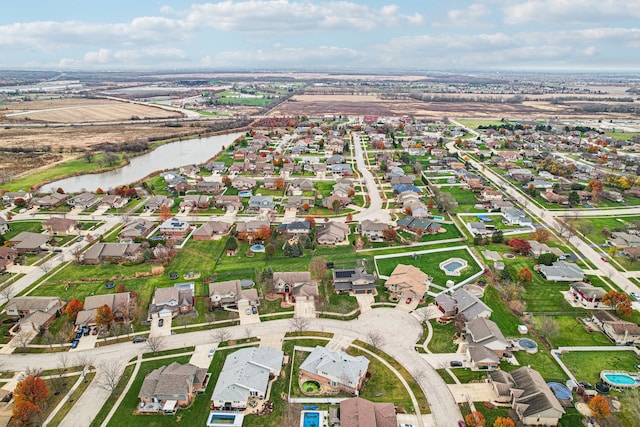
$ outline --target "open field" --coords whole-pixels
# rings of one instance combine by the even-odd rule
[[[182,117],[180,113],[166,110],[158,107],[123,102],[107,99],[62,98],[57,99],[16,102],[6,104],[0,120],[10,122],[14,121],[68,123],[111,121],[133,120],[140,119]]]
[[[520,103],[456,102],[434,102],[420,101],[410,98],[384,99],[376,94],[358,95],[317,95],[306,94],[295,96],[272,110],[270,114],[274,116],[285,115],[321,115],[325,114],[348,115],[365,115],[396,116],[405,114],[420,117],[441,118],[445,116],[452,117],[494,118],[509,117],[526,117],[533,118],[553,116],[570,118],[581,117],[596,117],[592,114],[588,114],[576,109],[572,103],[567,103],[563,105],[555,105],[546,100],[536,101],[529,101]],[[608,118],[623,116],[610,113],[601,113]]]

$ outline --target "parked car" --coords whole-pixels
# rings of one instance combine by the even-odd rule
[[[144,337],[137,336],[139,337],[135,337],[132,342],[135,343],[141,343],[146,341],[147,339]]]
[[[466,423],[464,421],[460,420],[458,422],[458,427],[466,427]]]
[[[62,249],[60,248],[56,248],[52,251],[56,253],[61,253],[62,251]]]
[[[406,299],[406,304],[410,304],[412,302],[412,298],[410,297]]]
[[[215,353],[216,349],[215,348],[211,348],[208,353],[209,358],[210,357],[213,357]]]
[[[91,330],[89,327],[85,327],[84,329],[83,327],[83,336],[88,336],[90,334]]]
[[[159,319],[158,322],[158,326],[161,327],[163,326],[164,322],[164,320],[163,319]]]
[[[640,295],[636,294],[638,293],[631,292],[630,295],[632,299],[636,301],[640,301]]]
[[[98,333],[98,328],[96,327],[94,328],[93,329],[91,333],[93,335],[97,335]]]
[[[79,237],[75,240],[78,242],[79,242],[83,241],[83,237],[81,237],[83,236]]]
[[[608,262],[608,259],[606,257],[602,256],[601,259],[602,261],[607,262]]]
[[[457,361],[453,360],[455,361],[450,361],[450,366],[453,367],[462,367],[463,365],[464,364],[460,361]]]
[[[77,331],[76,335],[75,340],[80,340],[83,335],[82,331],[80,330],[78,331]]]
[[[252,312],[253,314],[257,314],[258,312],[257,307],[253,306],[252,308]]]
[[[78,344],[79,344],[79,340],[76,339],[72,341],[71,345],[71,349],[73,349],[77,348]]]

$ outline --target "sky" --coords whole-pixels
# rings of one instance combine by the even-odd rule
[[[389,0],[355,0],[333,1],[305,0],[266,0],[194,2],[175,0],[112,0],[99,2],[78,0],[22,0],[3,4],[0,16],[0,69],[111,70],[281,70],[336,71],[515,70],[540,71],[640,71],[640,0]]]

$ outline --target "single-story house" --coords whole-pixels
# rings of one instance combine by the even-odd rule
[[[232,188],[234,188],[240,190],[247,190],[255,188],[257,184],[256,180],[248,177],[240,176],[236,176],[238,177],[234,178],[231,184]]]
[[[392,297],[399,299],[414,298],[422,300],[429,287],[428,275],[416,267],[409,265],[398,264],[393,271],[385,283],[385,288],[391,293]]]
[[[145,404],[154,403],[150,407],[151,411],[156,412],[162,411],[168,413],[174,412],[176,406],[181,407],[188,407],[196,397],[197,393],[205,390],[209,376],[206,369],[198,367],[189,363],[182,365],[176,362],[174,362],[169,365],[160,367],[152,371],[145,377],[139,392],[138,396],[140,400],[140,411],[145,413]]]
[[[275,209],[276,204],[275,203],[272,196],[261,196],[255,195],[250,197],[248,204],[249,209],[252,211],[271,210]]]
[[[69,199],[69,195],[55,192],[50,194],[40,197],[32,199],[32,206],[34,206],[45,209],[50,209],[59,206],[65,202]]]
[[[542,264],[539,267],[539,272],[546,280],[555,281],[584,281],[584,272],[578,265],[564,261],[556,261],[550,266]]]
[[[246,302],[247,304],[256,306],[260,304],[258,294],[256,288],[244,289],[242,286],[241,280],[229,280],[229,281],[210,283],[209,286],[209,292],[210,308],[224,308],[232,306],[236,306],[241,302]]]
[[[16,192],[7,192],[2,195],[3,202],[5,205],[9,205],[15,203],[15,200],[19,199],[24,200],[28,205],[32,198],[32,196],[30,193],[23,190]]]
[[[124,207],[129,202],[128,198],[117,195],[105,195],[101,201],[101,205],[106,206],[113,209],[119,209]]]
[[[316,346],[300,366],[299,371],[301,376],[305,376],[324,384],[355,394],[362,388],[365,379],[369,364],[369,359],[363,356],[352,356],[344,352],[329,349],[325,347]]]
[[[12,248],[0,246],[0,273],[5,272],[8,266],[13,265],[15,261],[18,257],[18,251]]]
[[[104,261],[114,260],[115,261],[134,261],[138,259],[142,256],[142,248],[140,244],[134,243],[105,243],[99,242],[90,247],[82,256],[83,262],[85,264],[98,264]]]
[[[330,196],[326,198],[322,201],[322,206],[330,209],[334,209],[334,202],[338,203],[341,208],[343,208],[351,203],[351,197],[347,196],[341,196],[335,193]]]
[[[302,272],[273,272],[273,280],[274,292],[283,295],[285,301],[295,302],[296,299],[305,300],[313,300],[317,295],[317,284],[311,280],[310,272],[306,271]]]
[[[486,188],[481,191],[481,195],[482,199],[486,201],[495,200],[502,200],[503,198],[503,194],[502,192],[498,190],[494,190],[490,188]]]
[[[184,314],[192,311],[195,303],[192,289],[188,287],[171,287],[167,288],[157,288],[155,292],[148,310],[148,318],[151,319],[155,317],[174,317],[179,314]]]
[[[145,209],[149,211],[155,212],[160,210],[162,206],[170,207],[174,205],[174,200],[167,197],[163,195],[155,195],[149,199],[145,205]]]
[[[196,191],[200,193],[214,194],[220,192],[224,188],[223,184],[219,182],[207,181],[198,181],[196,184]]]
[[[208,209],[210,202],[210,197],[206,195],[195,195],[189,194],[184,196],[183,200],[179,203],[181,208],[186,208],[195,209],[193,208],[202,209]]]
[[[70,219],[66,218],[57,217],[53,217],[42,223],[42,227],[44,231],[50,235],[63,235],[78,234],[79,230],[78,226],[79,224],[77,220]]]
[[[20,254],[38,252],[45,247],[51,240],[51,236],[47,234],[43,234],[28,232],[22,232],[9,240],[10,246]]]
[[[93,194],[88,192],[85,192],[68,199],[66,203],[70,206],[77,208],[87,209],[97,205],[100,203],[100,199]]]
[[[192,238],[195,240],[211,240],[218,237],[228,234],[233,224],[222,220],[217,220],[215,221],[209,221],[202,225],[193,233]]]
[[[546,243],[540,243],[534,240],[528,240],[530,247],[530,251],[531,255],[537,258],[541,255],[547,253],[552,253],[558,256],[563,256],[563,251],[558,248],[553,247],[549,247]]]
[[[413,232],[434,234],[440,230],[441,226],[439,223],[435,222],[422,218],[418,218],[411,216],[405,216],[397,221],[397,225],[399,228],[408,230]]]
[[[354,397],[340,402],[339,413],[339,425],[342,427],[398,427],[398,422],[395,408],[393,403],[383,402],[374,402],[358,397]]]
[[[570,285],[569,291],[576,301],[580,302],[585,308],[600,308],[601,300],[606,292],[603,288],[593,286],[589,283],[581,282],[575,282]]]
[[[540,373],[529,367],[525,366],[509,372],[500,371],[490,372],[490,382],[500,401],[510,402],[520,422],[525,425],[538,426],[556,426],[565,412],[562,406]]]
[[[373,275],[366,272],[365,267],[355,267],[357,268],[345,269],[333,269],[333,280],[334,290],[337,292],[344,292],[344,291],[357,294],[370,294],[375,292],[375,279]]]
[[[316,239],[319,245],[335,245],[346,240],[349,233],[349,226],[345,223],[334,221],[329,221],[318,226],[317,228]]]
[[[568,204],[568,196],[555,193],[552,191],[546,190],[548,191],[542,192],[540,193],[540,197],[544,199],[546,201],[550,203],[564,204]]]
[[[283,234],[287,236],[299,236],[308,235],[310,231],[311,226],[309,221],[304,220],[302,221],[295,221],[290,223],[286,223],[280,224],[277,228],[278,233]]]
[[[105,305],[109,306],[114,316],[114,321],[121,322],[127,320],[130,316],[131,311],[135,306],[135,302],[131,297],[130,292],[123,292],[121,293],[87,296],[84,303],[83,309],[78,314],[75,323],[78,326],[91,326],[95,325],[95,318],[97,309]]]
[[[173,217],[163,222],[159,227],[159,232],[163,235],[168,237],[179,238],[177,239],[184,238],[191,230],[191,225],[187,222],[176,217]]]
[[[8,319],[19,321],[21,331],[34,331],[38,332],[46,328],[60,315],[65,304],[59,297],[42,297],[24,296],[22,297],[16,297],[9,300],[5,308]]]
[[[250,220],[241,222],[237,222],[236,227],[236,231],[239,233],[247,233],[251,235],[258,231],[262,228],[266,227],[270,227],[270,223],[268,220],[260,219],[256,219],[254,220]]]
[[[499,368],[500,360],[503,353],[507,348],[509,344],[504,336],[495,322],[483,317],[478,317],[466,323],[466,331],[467,353],[472,369],[477,370],[493,370]]]
[[[640,247],[640,236],[632,234],[625,232],[613,232],[610,237],[608,241],[609,244],[620,248],[633,247]]]
[[[277,379],[280,374],[284,358],[284,354],[281,350],[270,347],[250,347],[235,351],[227,357],[220,373],[212,395],[211,409],[230,411],[242,411],[246,408],[250,399],[266,399],[268,387],[271,379]]]
[[[600,328],[605,335],[613,342],[617,345],[640,345],[640,328],[637,324],[619,319],[619,318],[610,312],[602,310],[603,311],[596,311],[592,316],[591,321]]]
[[[236,195],[230,196],[223,195],[215,197],[215,203],[216,207],[220,208],[229,209],[227,208],[232,207],[238,210],[243,206],[239,196]]]
[[[151,221],[144,219],[138,218],[131,221],[124,225],[118,236],[121,239],[130,239],[132,240],[136,238],[147,238],[154,229],[156,225]]]
[[[450,295],[446,293],[442,293],[435,297],[435,304],[442,313],[444,317],[453,317],[457,315],[461,315],[462,319],[467,322],[479,317],[490,317],[492,310],[477,297],[463,288],[458,288]]]

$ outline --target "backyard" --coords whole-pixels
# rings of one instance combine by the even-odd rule
[[[600,372],[603,370],[618,370],[632,372],[638,372],[634,365],[638,364],[638,358],[634,351],[574,351],[561,354],[561,360],[576,377],[577,381],[586,381],[594,385],[600,378]]]

